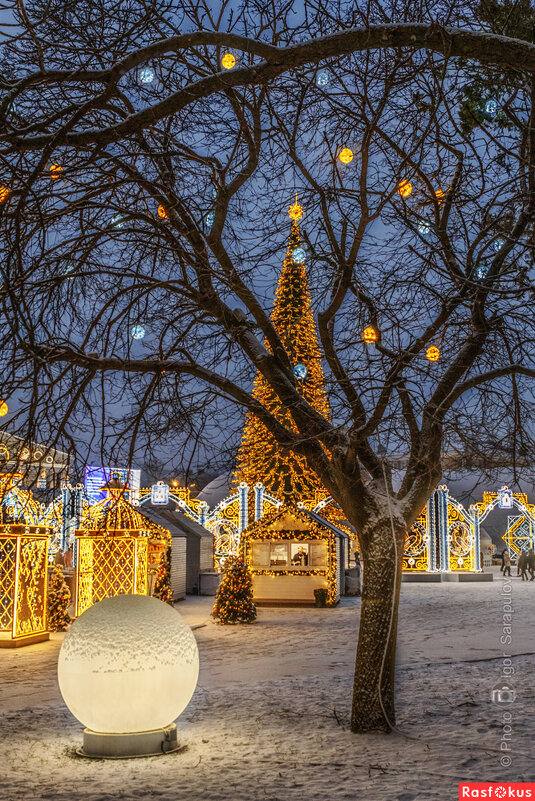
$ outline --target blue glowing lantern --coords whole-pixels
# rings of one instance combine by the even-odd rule
[[[307,376],[307,369],[305,365],[301,363],[299,363],[294,366],[293,372],[294,376],[299,380],[305,380]]]
[[[144,338],[145,334],[145,329],[141,324],[137,324],[132,327],[131,332],[132,338],[135,340],[140,340]]]
[[[155,77],[154,71],[151,67],[145,66],[139,70],[138,75],[138,82],[144,85],[152,83]]]
[[[480,281],[486,278],[491,267],[487,264],[482,263],[477,265],[474,272],[474,276],[476,280]]]
[[[206,215],[205,219],[206,227],[210,230],[215,220],[215,213],[216,212],[212,211]]]
[[[115,228],[119,229],[124,227],[125,223],[125,219],[122,214],[118,214],[114,215],[111,221],[114,228]]]
[[[498,111],[498,105],[497,101],[493,99],[490,99],[486,101],[484,108],[486,113],[489,117],[494,118]]]
[[[329,83],[329,74],[326,70],[321,70],[317,75],[316,79],[316,83],[318,87],[326,87]]]
[[[496,253],[500,251],[502,249],[505,244],[505,240],[502,238],[497,238],[493,243],[493,248]]]
[[[429,222],[425,220],[421,220],[418,224],[417,228],[419,232],[422,236],[426,236],[430,232],[431,228],[431,226]]]
[[[299,247],[296,247],[292,252],[292,258],[295,262],[299,263],[303,263],[305,261],[306,255],[306,254],[303,248]]]

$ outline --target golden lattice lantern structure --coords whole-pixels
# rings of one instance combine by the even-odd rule
[[[41,524],[41,508],[30,492],[18,487],[23,476],[15,474],[0,474],[0,647],[17,647],[50,639],[47,629],[47,612],[48,547],[51,529]]]
[[[149,595],[149,564],[151,554],[155,549],[163,553],[171,542],[170,532],[144,516],[137,508],[126,499],[124,487],[108,487],[106,498],[86,510],[82,517],[80,528],[76,533],[76,594],[75,615],[80,615],[95,603],[105,598],[119,595],[132,594]]]

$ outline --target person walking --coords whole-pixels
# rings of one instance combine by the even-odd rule
[[[502,573],[504,572],[505,564],[505,558],[506,550],[505,547],[501,554],[501,568],[500,568]]]
[[[504,578],[507,574],[511,578],[511,559],[508,550],[504,550],[502,555],[503,561],[503,572]]]
[[[527,561],[527,565],[531,578],[530,580],[533,581],[535,578],[535,554],[532,547],[528,552]]]
[[[518,569],[523,580],[521,581],[528,580],[527,573],[528,562],[528,558],[527,554],[522,550],[518,558]]]

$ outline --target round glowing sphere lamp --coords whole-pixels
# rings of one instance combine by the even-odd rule
[[[69,710],[85,727],[83,745],[80,755],[98,758],[119,758],[167,753],[178,748],[175,720],[185,709],[192,697],[198,680],[199,662],[197,645],[191,630],[177,611],[166,603],[148,596],[134,595],[120,595],[104,599],[90,607],[72,624],[63,641],[58,662],[58,680],[61,693]]]
[[[341,150],[339,155],[339,159],[343,164],[348,165],[353,160],[354,156],[353,152],[350,148],[346,147]]]

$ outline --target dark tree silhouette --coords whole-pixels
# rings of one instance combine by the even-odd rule
[[[78,440],[100,439],[103,449],[129,458],[159,440],[210,452],[249,412],[255,414],[281,446],[305,458],[359,532],[364,576],[352,719],[353,731],[390,730],[394,724],[394,670],[403,538],[441,475],[444,451],[468,452],[485,442],[515,457],[530,450],[533,407],[533,230],[535,186],[534,44],[518,39],[522,12],[532,20],[529,4],[498,4],[470,13],[466,4],[435,3],[431,20],[425,6],[406,1],[365,6],[306,0],[300,17],[285,6],[255,0],[235,9],[223,0],[213,11],[206,2],[146,2],[109,3],[43,1],[17,6],[17,25],[2,43],[0,169],[1,179],[2,271],[0,335],[4,397],[11,408],[11,428],[76,447]],[[301,225],[332,413],[330,421],[313,409],[297,390],[291,361],[268,314],[288,230],[286,211],[298,190],[305,212]],[[291,414],[293,427],[285,427],[252,396],[252,379],[257,370]],[[400,483],[392,475],[398,454],[408,454]],[[361,331],[370,326],[378,333],[375,345],[364,344]],[[221,69],[227,51],[238,61],[232,70]],[[339,161],[344,148],[353,158]]]

